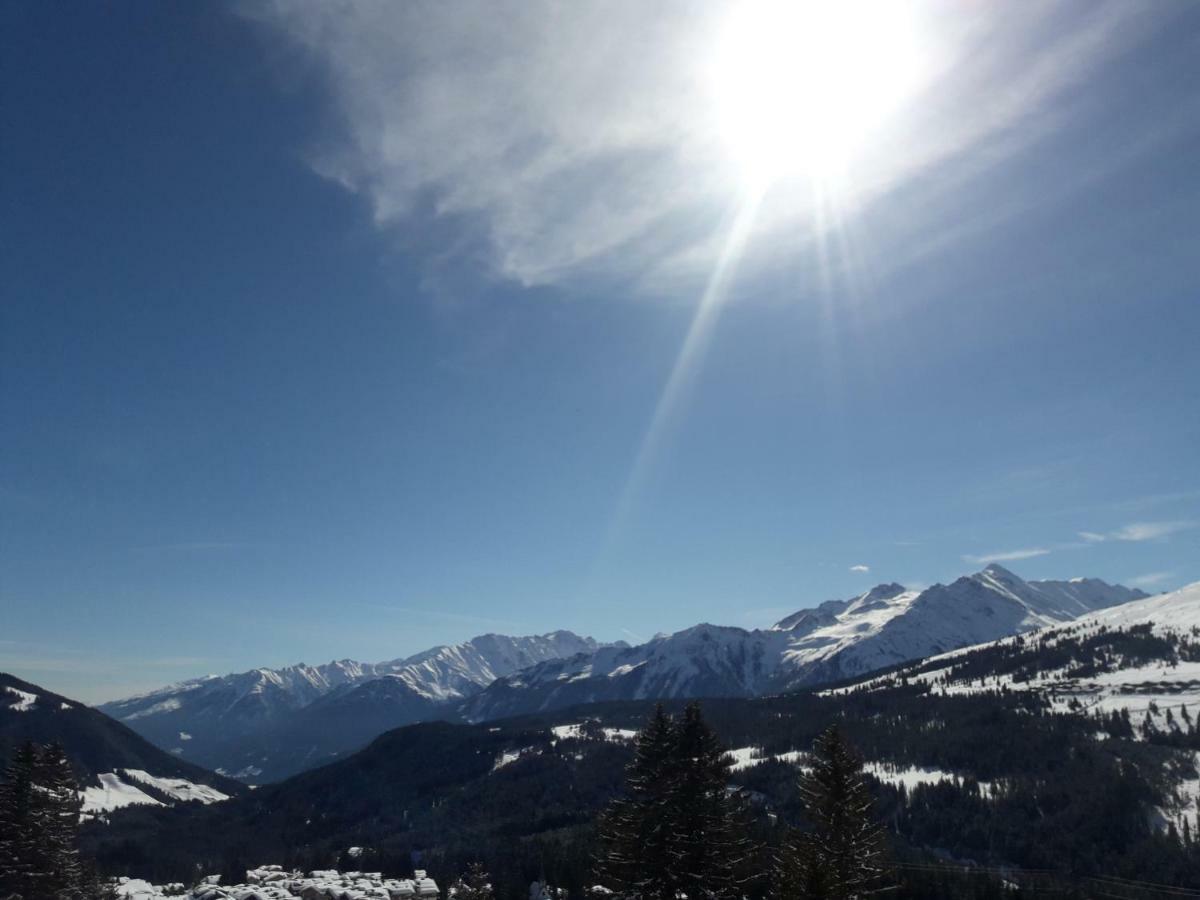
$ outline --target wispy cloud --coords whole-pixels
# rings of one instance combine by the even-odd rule
[[[332,106],[326,141],[307,151],[312,169],[366,199],[380,228],[405,224],[420,210],[455,225],[450,258],[482,257],[495,273],[525,284],[562,283],[584,274],[654,282],[665,274],[709,272],[718,254],[723,217],[741,192],[715,124],[708,64],[729,5],[721,3],[662,4],[529,0],[466,2],[430,4],[332,2],[245,4],[243,13],[304,52],[328,77]],[[1150,33],[1166,8],[1099,2],[1087,4],[1071,27],[1062,29],[1056,9],[1032,4],[1013,10],[974,4],[915,9],[929,30],[930,78],[910,117],[872,145],[855,168],[853,194],[842,198],[845,210],[864,209],[936,165],[945,191],[931,192],[911,207],[941,224],[921,231],[934,240],[963,231],[961,217],[947,213],[946,200],[968,182],[1058,130],[1076,107],[1069,94],[1098,67]],[[761,212],[755,249],[760,263],[815,236],[818,219],[807,183],[768,203]]]
[[[849,567],[849,571],[857,573],[866,573],[870,572],[870,566],[863,564],[857,564]]]
[[[1051,553],[1051,549],[1042,547],[1029,548],[974,555],[966,554],[962,557],[964,561],[975,564],[984,564],[992,562],[998,562],[1015,561],[1045,556]]]
[[[1158,586],[1174,577],[1175,573],[1170,571],[1162,571],[1149,573],[1131,578],[1127,579],[1128,584],[1135,587],[1149,588]]]
[[[1192,521],[1177,520],[1175,521],[1143,522],[1132,523],[1115,530],[1105,533],[1086,531],[1079,532],[1079,536],[1088,543],[1101,543],[1107,541],[1142,542],[1160,540],[1182,531],[1194,528],[1197,524]]]
[[[1194,527],[1194,523],[1183,521],[1173,522],[1147,522],[1130,524],[1118,530],[1111,535],[1114,540],[1138,542],[1161,539],[1181,531]]]
[[[1162,540],[1176,533],[1196,527],[1196,521],[1168,521],[1132,523],[1108,532],[1084,531],[1077,532],[1079,540],[1021,549],[984,554],[964,554],[962,560],[972,563],[1015,561],[1048,555],[1054,552],[1079,550],[1109,541],[1130,542],[1142,542]]]

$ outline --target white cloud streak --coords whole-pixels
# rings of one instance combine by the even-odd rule
[[[863,564],[857,564],[849,567],[849,571],[857,573],[866,573],[870,572],[870,566]]]
[[[1178,520],[1176,521],[1142,522],[1132,523],[1110,532],[1103,533],[1087,531],[1079,532],[1079,536],[1088,543],[1100,543],[1108,541],[1139,542],[1162,540],[1172,535],[1196,527],[1196,522]]]
[[[1128,584],[1135,587],[1150,588],[1158,586],[1174,577],[1175,573],[1170,571],[1148,573],[1128,579]]]
[[[1000,551],[992,553],[975,555],[963,555],[963,561],[975,564],[984,564],[994,562],[1016,561],[1045,556],[1051,553],[1051,549],[1040,547],[1005,551]]]
[[[1192,522],[1177,521],[1173,522],[1153,522],[1133,523],[1115,531],[1111,536],[1114,540],[1139,542],[1161,539],[1194,526]]]
[[[714,3],[658,3],[612,0],[410,3],[360,2],[280,3],[246,5],[243,12],[315,63],[326,76],[332,107],[326,142],[308,150],[312,169],[366,199],[380,228],[408,225],[420,211],[458,224],[448,263],[481,253],[492,273],[525,285],[561,284],[591,275],[657,288],[705,278],[718,255],[723,224],[741,191],[715,128],[708,64],[727,5]],[[940,188],[906,205],[905,228],[934,246],[967,224],[946,206],[963,185],[1064,126],[1073,88],[1152,29],[1162,7],[1110,2],[1082,4],[1068,29],[1060,27],[1068,15],[1048,5],[912,5],[929,29],[931,79],[903,121],[877,138],[854,168],[853,191],[839,198],[840,213],[861,210],[936,166]],[[773,194],[760,212],[751,266],[810,245],[819,230],[809,184]],[[1004,215],[1003,204],[990,204],[988,216]]]

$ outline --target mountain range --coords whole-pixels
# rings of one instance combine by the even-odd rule
[[[1200,583],[1171,594],[1135,600],[853,680],[843,685],[755,697],[705,699],[702,712],[731,753],[730,784],[746,791],[759,815],[791,822],[800,810],[795,777],[818,733],[835,721],[863,757],[875,803],[897,852],[1026,874],[1052,871],[1186,883],[1197,878],[1186,834],[1195,833],[1200,782],[1200,594]],[[173,809],[135,807],[87,836],[89,847],[113,870],[173,878],[202,862],[208,871],[231,859],[291,859],[300,868],[320,868],[362,847],[352,864],[387,870],[408,865],[417,853],[439,880],[480,858],[499,883],[521,886],[540,871],[575,895],[588,886],[591,822],[619,789],[634,736],[656,699],[591,704],[476,724],[420,723],[389,731],[357,753],[221,804]],[[1083,588],[1054,589],[1012,581],[993,569],[977,588],[1014,597],[1078,597]],[[685,700],[666,700],[667,712],[678,713]],[[1132,895],[1104,890],[1069,896]]]
[[[1026,582],[996,565],[982,572],[919,592],[889,585],[789,616],[770,628],[749,631],[702,625],[634,647],[592,647],[566,658],[535,663],[441,703],[460,722],[430,721],[394,728],[324,765],[252,791],[164,752],[101,713],[10,676],[0,675],[0,753],[25,740],[63,742],[83,784],[86,817],[85,848],[108,870],[168,880],[243,868],[246,860],[291,860],[302,868],[324,868],[362,847],[352,864],[396,870],[420,855],[440,879],[481,857],[509,885],[550,864],[557,883],[585,884],[592,821],[619,789],[636,730],[664,691],[667,710],[677,714],[691,693],[712,688],[726,694],[704,700],[704,713],[731,754],[730,783],[747,791],[762,814],[791,820],[796,814],[795,774],[820,730],[835,721],[863,756],[878,808],[899,847],[982,864],[1044,871],[1054,863],[1075,871],[1184,883],[1200,797],[1200,584],[1151,598],[1097,581]],[[396,684],[414,690],[404,678],[388,674],[330,688],[294,713],[337,733]],[[560,707],[572,694],[537,691],[549,669],[570,673],[561,683],[616,682],[647,695]],[[465,708],[503,686],[506,694],[528,693],[544,710],[471,724]],[[951,642],[994,630],[1006,634],[876,671],[874,663],[911,650],[921,628],[929,644]],[[423,656],[427,671],[462,672],[470,650]],[[825,687],[826,677],[861,664],[867,671]],[[156,691],[146,710],[171,699]],[[653,677],[622,683],[643,668]],[[504,638],[475,649],[511,647]]]
[[[606,700],[721,696],[751,697],[842,680],[899,663],[1073,619],[1078,615],[1145,597],[1143,592],[1089,578],[1072,581],[1025,581],[997,564],[978,573],[920,591],[908,590],[898,584],[883,584],[849,600],[828,602],[790,615],[769,629],[753,630],[703,624],[630,648],[601,648],[590,654],[549,661],[502,678],[458,706],[462,716],[472,722]]]
[[[558,657],[593,652],[601,646],[595,641],[562,630],[541,635],[517,637],[487,634],[459,644],[436,647],[406,658],[375,664],[343,660],[317,666],[300,664],[279,669],[262,668],[235,674],[195,679],[97,707],[161,747],[204,766],[248,780],[270,780],[326,762],[332,757],[358,747],[389,728],[434,718],[503,675]]]
[[[703,697],[752,697],[841,680],[904,662],[1070,620],[1087,613],[1146,597],[1143,592],[1093,579],[1026,581],[997,564],[980,572],[922,590],[908,590],[898,584],[883,584],[847,600],[831,601],[798,612],[763,630],[702,624],[634,646],[601,643],[563,630],[529,638],[488,635],[384,663],[334,662],[321,666],[300,665],[197,679],[98,707],[162,748],[184,758],[255,783],[275,780],[346,755],[392,727],[436,719],[477,722],[607,700]]]

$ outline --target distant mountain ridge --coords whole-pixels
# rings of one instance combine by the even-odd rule
[[[459,709],[469,722],[551,710],[590,702],[702,696],[747,697],[839,680],[948,650],[1071,620],[1081,614],[1148,596],[1143,592],[1097,580],[1027,582],[995,563],[976,574],[920,591],[909,591],[897,584],[883,584],[846,601],[832,601],[788,616],[769,629],[755,630],[703,624],[635,647],[605,649],[589,655],[549,661],[500,679],[462,704]]]
[[[709,699],[703,711],[730,752],[729,784],[753,792],[760,814],[781,817],[815,736],[836,721],[860,750],[867,778],[897,811],[890,825],[914,848],[926,848],[934,859],[972,859],[1011,870],[1062,856],[1125,865],[1145,853],[1146,877],[1160,877],[1164,849],[1187,847],[1177,835],[1194,832],[1200,781],[1200,587],[1200,582],[1176,592],[1103,607],[1072,620],[957,650],[833,688],[764,697]],[[653,700],[560,709],[474,725],[428,722],[388,731],[359,752],[223,805],[144,810],[88,834],[101,852],[122,853],[139,864],[149,846],[185,847],[182,872],[195,856],[241,859],[249,846],[259,857],[297,846],[327,859],[361,842],[364,822],[401,854],[473,854],[486,845],[495,872],[534,834],[563,845],[610,800],[631,757],[629,738],[646,722]],[[1011,620],[1059,615],[1070,595],[1083,604],[1113,602],[1126,594],[1020,581],[998,568],[930,590],[934,606],[952,595],[990,599]],[[843,627],[854,615],[880,614],[899,593],[878,590],[838,604]],[[704,625],[649,643],[722,644],[728,630]],[[1003,829],[977,829],[980,814],[1003,818]],[[595,653],[608,662],[629,657],[618,649]],[[1095,849],[1110,831],[1118,840],[1099,854]],[[730,663],[734,658],[722,649],[711,658]],[[665,704],[672,713],[684,707],[678,698]],[[925,604],[906,599],[907,611]]]
[[[342,757],[390,728],[433,719],[476,722],[602,701],[697,697],[752,697],[841,680],[912,660],[1070,620],[1092,611],[1147,597],[1143,592],[1093,579],[1026,581],[995,563],[978,573],[920,591],[884,583],[848,600],[831,601],[795,613],[762,630],[703,623],[632,647],[622,643],[607,645],[563,631],[528,637],[486,635],[385,663],[338,662],[199,679],[100,707],[160,746],[208,766],[254,781],[274,780]]]
[[[318,720],[322,708],[329,715],[372,707],[331,737],[341,753],[381,732],[370,730],[382,722],[382,730],[434,717],[450,703],[467,697],[503,675],[556,657],[594,651],[601,646],[595,640],[559,630],[541,635],[515,637],[487,634],[459,644],[439,646],[405,658],[375,664],[344,659],[317,666],[300,664],[277,669],[262,668],[224,676],[206,676],[96,707],[124,723],[155,744],[181,756],[242,778],[258,778],[264,773],[289,774],[296,769],[279,769],[268,743],[302,765],[317,765],[332,757],[315,746],[329,744],[327,723]],[[317,713],[302,714],[312,706]]]

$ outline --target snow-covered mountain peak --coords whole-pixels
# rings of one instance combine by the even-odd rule
[[[995,578],[1020,582],[1024,580],[1010,570],[995,562],[990,562],[978,575],[988,575]]]
[[[618,652],[610,649],[548,662],[499,680],[459,707],[466,718],[480,720],[605,700],[669,697],[746,696],[842,680],[896,664],[1074,619],[1078,615],[1143,596],[1140,592],[1099,582],[1027,582],[998,564],[980,572],[918,592],[894,583],[881,584],[849,600],[834,600],[797,612],[764,631],[702,623]]]
[[[860,609],[870,605],[877,605],[891,600],[906,591],[904,586],[897,583],[890,583],[877,585],[864,593],[848,600],[832,600],[824,602],[813,608],[802,609],[777,622],[771,629],[776,631],[807,632],[816,628],[833,624],[838,616],[852,609]]]
[[[1012,635],[935,655],[880,675],[873,675],[829,693],[856,690],[882,691],[902,686],[945,695],[968,695],[1000,691],[1037,694],[1051,712],[1092,715],[1099,722],[1117,715],[1136,735],[1154,731],[1184,735],[1170,711],[1200,704],[1200,660],[1196,638],[1200,635],[1200,585],[1200,581],[1170,593],[1133,600],[1018,636]],[[1098,581],[1103,594],[1114,587]]]
[[[377,731],[360,735],[362,741],[389,727],[432,718],[440,705],[463,700],[500,677],[547,660],[597,651],[598,643],[564,630],[517,638],[489,633],[459,644],[435,647],[412,656],[383,663],[362,663],[348,658],[314,666],[300,663],[279,668],[262,667],[230,675],[197,679],[101,706],[102,711],[118,719],[165,750],[212,767],[258,775],[268,766],[293,765],[278,748],[264,752],[268,736],[277,737],[276,744],[300,747],[304,740],[323,730],[317,718],[338,715],[358,715],[366,721],[386,723]],[[355,733],[350,725],[341,726],[346,735]]]
[[[594,639],[581,637],[564,629],[540,635],[513,637],[491,633],[478,636],[462,643],[432,648],[408,658],[381,665],[386,673],[402,680],[414,693],[431,700],[442,701],[465,697],[483,688],[498,678],[545,661],[592,653],[600,646]]]

